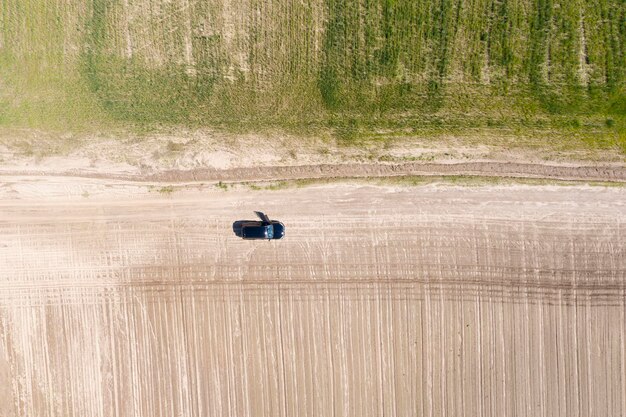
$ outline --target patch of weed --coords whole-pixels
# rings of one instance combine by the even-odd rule
[[[183,150],[184,148],[184,144],[171,141],[170,139],[167,143],[166,147],[168,151],[173,152],[179,152]]]
[[[174,188],[173,186],[164,186],[157,189],[157,191],[161,194],[165,195],[169,195],[173,193],[175,189]]]

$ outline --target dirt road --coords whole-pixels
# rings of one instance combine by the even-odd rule
[[[252,166],[229,168],[160,169],[143,172],[139,170],[108,169],[103,172],[96,168],[75,168],[67,170],[51,170],[45,165],[26,167],[22,166],[16,169],[0,169],[2,177],[19,176],[35,179],[43,178],[48,179],[51,174],[65,178],[98,178],[106,180],[145,182],[216,182],[269,181],[309,179],[356,178],[383,178],[399,176],[458,176],[532,178],[554,180],[626,182],[626,167],[622,164],[608,164],[604,165],[539,163],[500,161],[473,161],[469,162],[450,161],[443,163],[408,162],[396,163],[352,163]]]
[[[171,194],[42,200],[36,197],[0,201],[0,416],[480,416],[626,416],[626,192],[621,188],[581,187],[470,187],[430,186],[406,188],[329,185],[269,192],[186,191]],[[232,234],[232,222],[253,217],[252,210],[262,210],[287,224],[286,239],[274,242],[244,242]]]

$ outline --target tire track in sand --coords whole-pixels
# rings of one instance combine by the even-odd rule
[[[142,174],[114,173],[106,173],[77,170],[50,173],[42,170],[4,170],[0,175],[11,176],[36,176],[47,175],[92,178],[103,178],[143,182],[172,182],[215,181],[236,182],[314,179],[387,177],[408,176],[468,176],[545,179],[556,180],[589,181],[626,182],[626,167],[619,165],[594,166],[590,165],[558,165],[534,163],[487,161],[475,162],[426,163],[420,162],[392,163],[358,163],[307,165],[243,167],[223,169],[202,168],[183,170],[166,170]]]

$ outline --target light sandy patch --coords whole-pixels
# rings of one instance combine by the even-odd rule
[[[15,402],[17,399],[14,395],[16,381],[15,377],[12,373],[12,367],[9,361],[9,355],[5,346],[4,345],[4,339],[0,339],[0,396],[3,400],[0,403],[0,416],[7,417],[12,417],[17,415],[15,412]],[[0,322],[0,333],[5,334],[4,327]]]
[[[59,135],[31,130],[0,131],[0,173],[36,172],[49,174],[80,173],[114,176],[140,176],[178,170],[182,171],[220,169],[320,166],[361,163],[378,163],[430,162],[451,163],[479,162],[521,163],[574,166],[625,167],[623,156],[616,150],[608,150],[592,155],[574,151],[555,154],[542,149],[510,149],[506,147],[481,144],[469,146],[467,140],[451,136],[434,141],[409,136],[392,140],[381,138],[363,142],[358,146],[343,146],[331,138],[296,136],[280,133],[248,134],[235,135],[211,130],[191,130],[182,128],[169,132],[141,135],[113,134],[84,136]],[[494,138],[494,145],[500,142]]]

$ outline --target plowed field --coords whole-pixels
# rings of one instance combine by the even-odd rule
[[[407,188],[329,185],[277,191],[208,192],[186,191],[170,195],[123,197],[112,199],[0,200],[0,416],[467,416],[626,416],[626,192],[620,188],[582,187],[472,187],[430,186]],[[253,217],[252,210],[262,210],[287,225],[283,241],[244,241],[233,235],[232,222]]]

